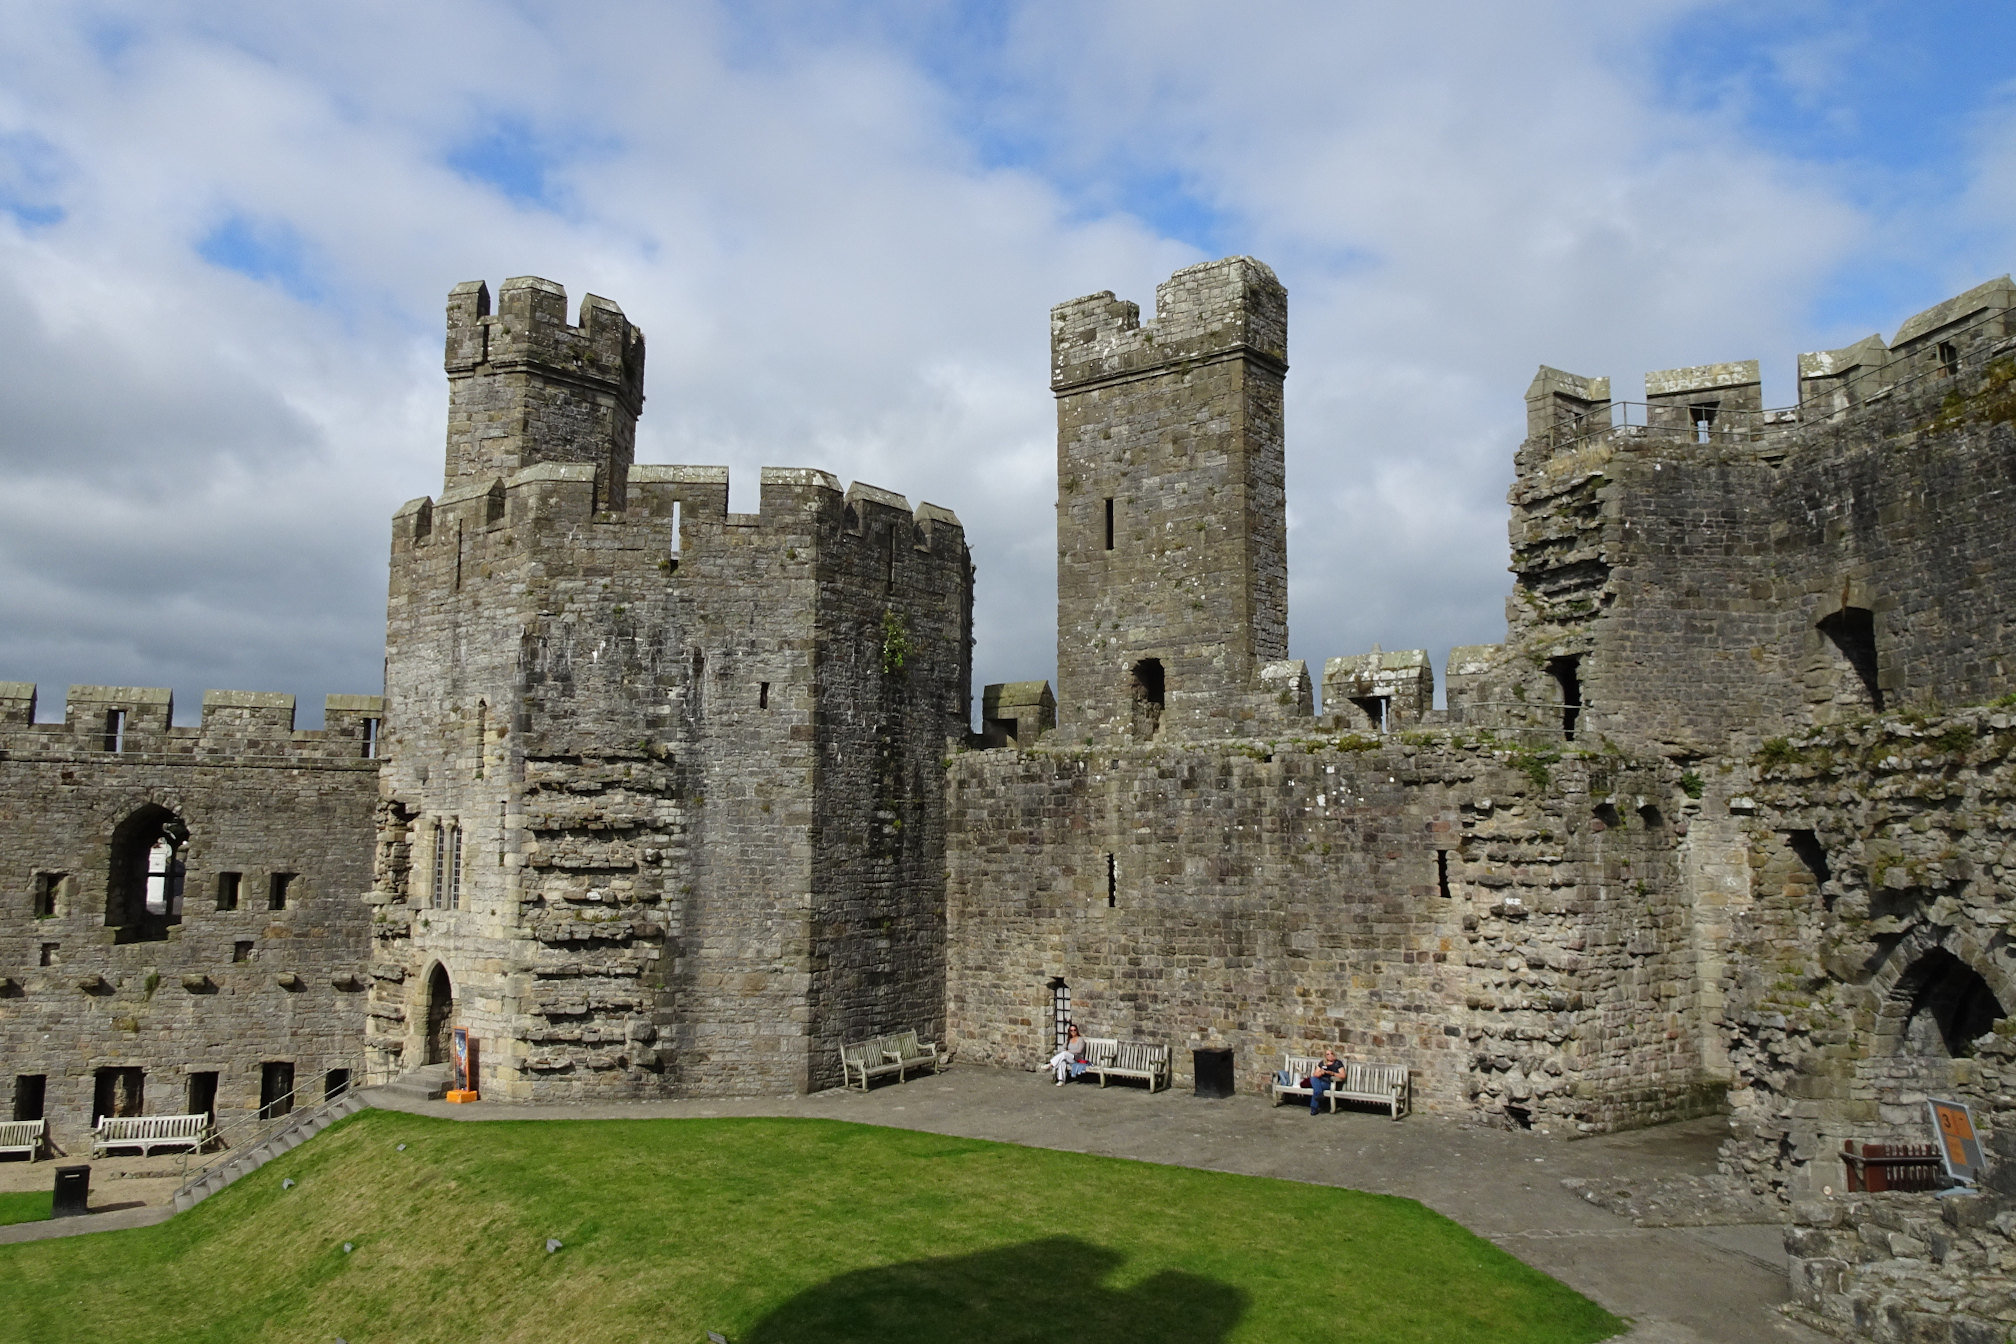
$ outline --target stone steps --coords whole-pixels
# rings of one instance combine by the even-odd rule
[[[367,1103],[353,1095],[347,1095],[328,1105],[304,1112],[299,1121],[276,1132],[255,1146],[238,1153],[210,1168],[175,1193],[171,1202],[176,1213],[187,1209],[319,1133],[337,1120],[366,1108]]]
[[[413,1101],[438,1100],[444,1097],[450,1080],[450,1066],[443,1063],[421,1067],[405,1074],[395,1080],[372,1089],[376,1093],[399,1099]]]

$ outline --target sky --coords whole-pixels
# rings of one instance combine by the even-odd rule
[[[1291,654],[1311,663],[1373,647],[1447,649],[1504,637],[1507,487],[1535,367],[1610,376],[1618,399],[1636,399],[1644,370],[1758,357],[1768,406],[1793,403],[1796,353],[1848,344],[2016,265],[2016,5],[1922,0],[1352,3],[765,3],[106,3],[0,0],[0,680],[37,681],[48,720],[71,683],[172,686],[180,722],[195,722],[205,688],[292,691],[314,727],[324,694],[380,689],[389,517],[402,501],[439,490],[446,394],[440,363],[444,298],[458,281],[536,274],[616,300],[649,340],[638,461],[728,464],[733,509],[753,509],[760,466],[815,466],[956,510],[977,569],[975,683],[1054,677],[1054,405],[1046,383],[1049,306],[1104,289],[1151,309],[1155,285],[1182,265],[1242,253],[1270,263],[1291,296],[1287,422]]]

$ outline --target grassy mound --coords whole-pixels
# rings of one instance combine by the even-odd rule
[[[701,1341],[711,1328],[738,1344],[1073,1341],[1492,1341],[1496,1344],[1582,1344],[1611,1336],[1621,1323],[1590,1302],[1415,1202],[1330,1188],[820,1120],[764,1119],[458,1123],[369,1110],[158,1227],[0,1247],[0,1317],[23,1338],[47,1341],[511,1341]]]

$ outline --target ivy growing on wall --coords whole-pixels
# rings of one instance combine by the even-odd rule
[[[899,676],[904,674],[907,661],[912,649],[905,620],[892,610],[885,610],[882,620],[882,664],[884,675]]]

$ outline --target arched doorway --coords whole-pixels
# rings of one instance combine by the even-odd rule
[[[1897,1037],[1899,1054],[1932,1059],[1973,1057],[1977,1039],[1993,1029],[2006,1012],[1994,992],[1980,973],[1943,948],[1933,948],[1910,967],[1892,993],[1908,1006]]]
[[[454,1002],[452,984],[444,966],[437,961],[430,971],[427,982],[424,1021],[423,1064],[435,1064],[447,1062],[450,1056],[450,1035],[454,1020]]]
[[[188,827],[172,812],[157,804],[146,804],[128,815],[112,831],[107,879],[105,924],[117,931],[117,942],[165,940],[168,928],[182,921],[184,860],[190,836]]]

